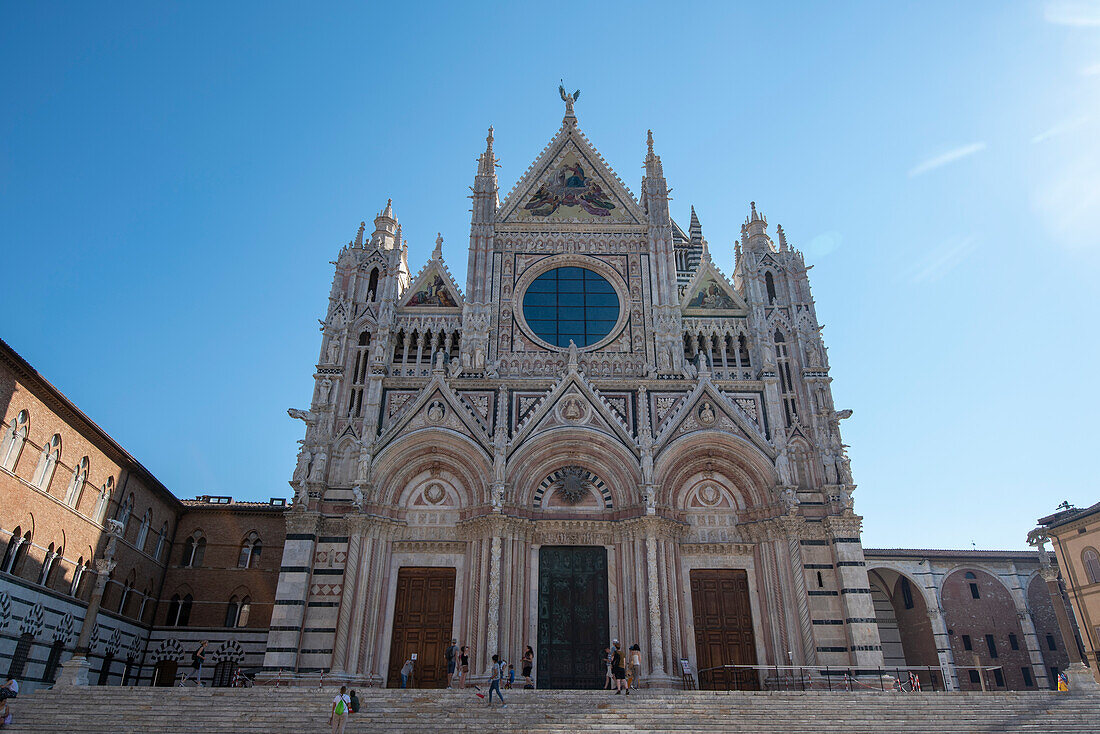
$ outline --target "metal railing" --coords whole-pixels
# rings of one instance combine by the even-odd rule
[[[729,664],[698,670],[698,688],[738,690],[826,691],[849,692],[863,690],[905,692],[948,690],[942,669],[937,666],[903,666],[870,668],[853,666],[828,666],[760,665]]]

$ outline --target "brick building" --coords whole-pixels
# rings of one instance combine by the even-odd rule
[[[56,679],[59,664],[71,655],[95,580],[94,560],[101,557],[106,543],[105,523],[112,518],[124,525],[91,640],[92,683],[132,683],[149,677],[156,659],[185,659],[179,647],[195,636],[170,637],[180,619],[224,648],[220,653],[245,664],[259,664],[262,657],[284,532],[282,499],[269,504],[235,503],[224,497],[181,502],[135,459],[4,342],[0,341],[0,548],[0,670],[23,680],[27,690]],[[207,559],[183,563],[186,539],[200,532],[211,545]],[[230,626],[228,610],[235,602],[238,610]],[[245,557],[243,546],[262,549]],[[194,608],[194,623],[183,615]]]

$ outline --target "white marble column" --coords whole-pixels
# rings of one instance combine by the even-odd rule
[[[664,646],[662,631],[662,619],[660,603],[657,555],[657,540],[651,529],[646,536],[648,602],[649,606],[650,648],[652,661],[651,670],[651,675],[655,677],[661,677],[665,676],[663,656]]]

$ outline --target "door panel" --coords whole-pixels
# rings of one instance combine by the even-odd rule
[[[538,626],[537,679],[540,688],[597,688],[603,686],[605,666],[601,661],[602,650],[610,643],[608,604],[607,553],[604,547],[564,546],[545,546],[539,549]]]
[[[446,686],[446,668],[444,651],[452,636],[453,614],[456,577],[456,568],[402,567],[398,573],[389,669],[387,679],[389,687],[400,687],[400,669],[413,652],[418,654],[410,687],[425,688],[440,688]]]
[[[690,580],[700,689],[758,689],[758,677],[752,669],[733,669],[717,667],[729,664],[756,665],[756,656],[747,571],[732,569],[695,569],[690,572]]]

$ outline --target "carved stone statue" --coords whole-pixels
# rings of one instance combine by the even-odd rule
[[[326,467],[327,463],[327,453],[322,449],[315,453],[313,462],[310,470],[309,479],[310,482],[323,482],[325,478]]]
[[[304,481],[307,477],[308,466],[311,460],[312,454],[303,448],[299,452],[296,465],[291,480],[292,484],[297,485]]]
[[[505,480],[507,436],[506,432],[502,430],[497,430],[494,435],[493,444],[494,449],[493,460],[494,482],[502,484]]]
[[[716,417],[712,407],[709,401],[704,401],[698,417],[701,423],[708,426],[714,424],[716,420]]]
[[[842,455],[837,459],[838,475],[839,481],[844,484],[852,484],[853,482],[850,466],[850,460],[846,455]]]
[[[329,403],[330,394],[333,382],[327,378],[325,378],[320,382],[319,397],[319,404],[326,407]]]
[[[336,335],[330,338],[327,355],[327,362],[330,364],[336,364],[339,358],[340,344],[340,339]]]
[[[645,431],[639,436],[638,443],[641,455],[641,465],[643,480],[644,484],[649,484],[653,483],[653,476],[654,466],[653,451],[654,441],[649,431]]]
[[[566,106],[566,116],[574,116],[574,104],[579,97],[580,93],[579,89],[575,90],[572,94],[568,94],[565,89],[563,80],[559,86],[559,93]]]
[[[287,409],[288,415],[292,418],[301,420],[306,423],[307,427],[311,427],[317,424],[317,415],[310,411],[292,408]]]
[[[779,484],[784,485],[791,485],[795,483],[792,480],[791,464],[786,446],[778,451],[775,461],[775,467]]]
[[[567,352],[567,365],[569,369],[573,370],[577,369],[579,361],[579,351],[574,341],[571,338]]]
[[[671,358],[669,350],[666,346],[660,350],[658,354],[658,371],[665,372],[671,371],[672,367]]]
[[[827,484],[834,485],[838,483],[836,463],[834,455],[830,452],[829,452],[824,455],[823,460]]]
[[[358,510],[362,510],[364,505],[364,496],[362,488],[355,484],[352,489],[353,495],[353,504]]]

